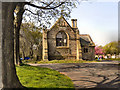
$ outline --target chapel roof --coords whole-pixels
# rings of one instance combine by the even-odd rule
[[[89,34],[80,34],[80,40],[81,46],[95,46],[95,45],[91,38]]]
[[[61,19],[63,19],[68,25],[71,29],[73,29],[69,23],[67,22],[63,15],[61,15],[59,19],[58,17],[58,19],[55,23],[49,30],[49,31],[56,26],[57,22],[58,24]]]

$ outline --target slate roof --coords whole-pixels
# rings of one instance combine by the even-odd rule
[[[90,36],[91,35],[85,34],[80,34],[80,42],[82,47],[85,46],[95,46],[95,45]]]

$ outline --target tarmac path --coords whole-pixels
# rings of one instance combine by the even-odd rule
[[[105,61],[105,60],[101,62],[89,63],[70,63],[54,64],[31,64],[29,65],[36,66],[45,67],[53,69],[59,71],[61,73],[66,75],[71,78],[73,82],[76,89],[76,90],[86,88],[102,88],[100,89],[105,88],[116,88],[116,90],[119,88],[120,88],[120,72],[119,74],[120,65],[118,61]]]

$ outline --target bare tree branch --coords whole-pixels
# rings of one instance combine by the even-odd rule
[[[34,15],[39,15],[37,13],[33,13],[33,12],[27,9],[24,10],[28,11]]]
[[[41,2],[42,3],[46,5],[45,7],[49,7],[55,0],[49,3]]]
[[[49,7],[55,0],[53,2],[49,3],[46,7]]]
[[[25,4],[38,8],[43,9],[47,9],[45,10],[49,9],[47,10],[52,9],[53,9],[57,8],[65,3],[66,2],[62,2],[58,5],[54,7],[48,7],[50,8],[39,6],[32,4],[29,2],[24,2]]]

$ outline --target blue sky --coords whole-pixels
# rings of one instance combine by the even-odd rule
[[[89,34],[92,38],[96,45],[101,45],[103,46],[108,43],[112,41],[117,41],[118,39],[118,2],[98,2],[93,0],[93,2],[83,2],[74,9],[72,10],[71,17],[68,21],[71,25],[71,20],[72,18],[77,19],[77,25],[80,31],[80,34]]]
[[[71,17],[69,20],[67,20],[70,25],[71,25],[71,19],[77,19],[77,25],[80,32],[80,34],[89,34],[93,40],[96,45],[101,45],[103,46],[112,41],[118,41],[118,1],[120,0],[88,0],[90,1],[83,2],[74,9],[72,10]],[[54,25],[54,23],[56,22],[52,21]]]

